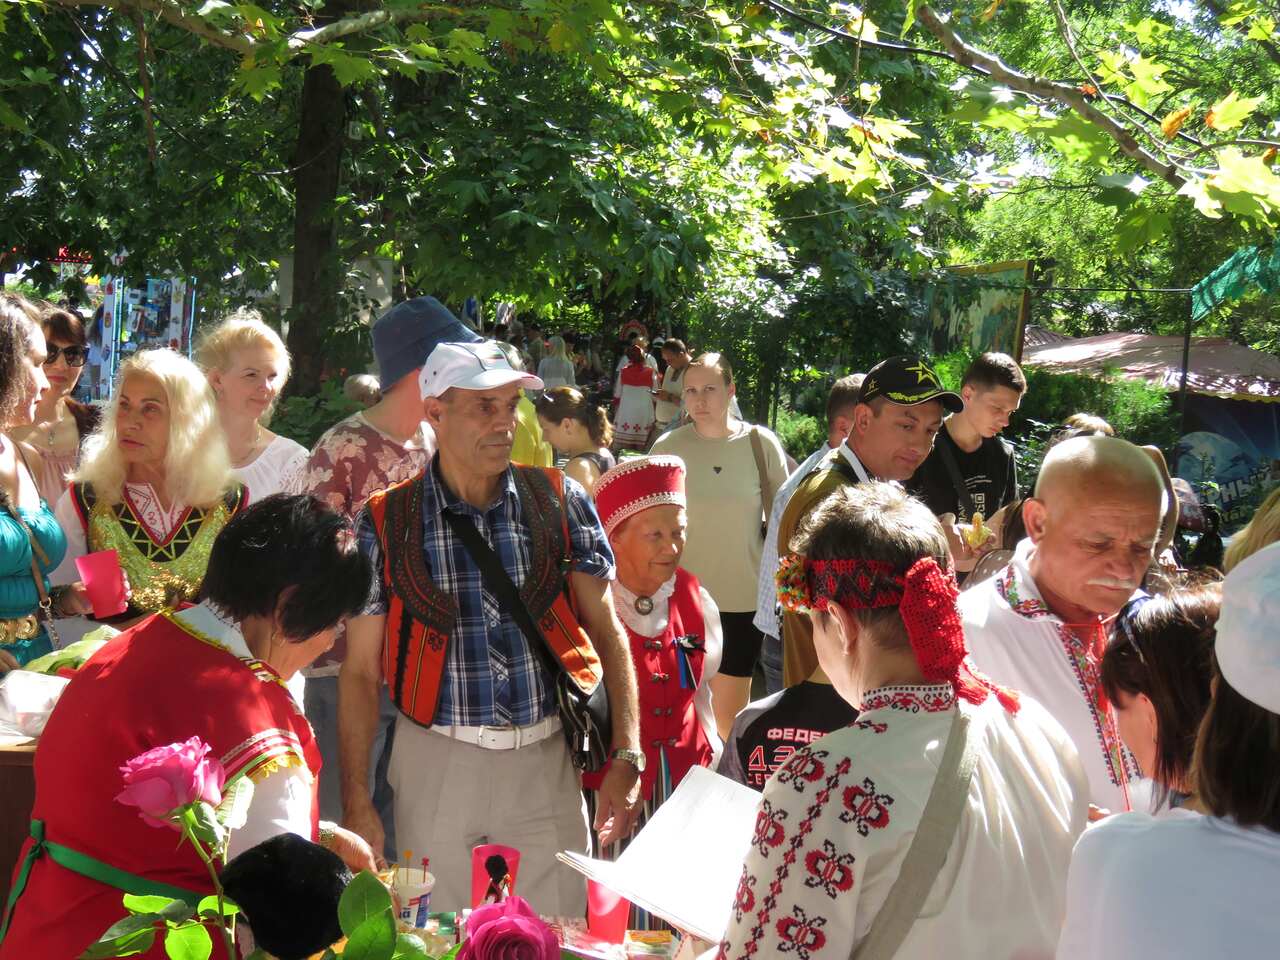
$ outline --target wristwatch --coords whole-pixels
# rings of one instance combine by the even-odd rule
[[[614,750],[611,754],[612,759],[624,761],[628,763],[634,767],[638,773],[643,773],[646,767],[646,760],[645,755],[642,751],[638,751],[624,748]]]

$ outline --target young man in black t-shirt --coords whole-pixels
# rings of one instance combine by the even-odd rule
[[[827,733],[847,726],[857,720],[857,710],[839,696],[819,667],[809,679],[749,704],[736,717],[717,769],[720,774],[762,792],[769,777],[797,750],[819,739]]]
[[[960,392],[965,404],[964,410],[949,417],[938,434],[932,452],[908,483],[909,490],[926,504],[935,515],[954,514],[960,524],[970,522],[972,513],[977,512],[988,518],[1017,497],[1015,461],[1012,446],[998,437],[1020,405],[1026,390],[1026,381],[1016,362],[1004,353],[986,353],[977,358],[966,371]]]

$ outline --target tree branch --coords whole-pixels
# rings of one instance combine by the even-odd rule
[[[1013,69],[994,56],[973,47],[960,38],[946,21],[942,20],[929,6],[921,4],[917,9],[917,20],[937,38],[960,65],[984,70],[995,80],[1023,93],[1052,101],[1071,109],[1113,139],[1122,152],[1175,188],[1179,188],[1186,182],[1175,165],[1164,160],[1142,147],[1130,131],[1118,121],[1094,107],[1080,90],[1072,85],[1030,76]]]
[[[157,161],[157,145],[152,107],[152,100],[148,61],[148,37],[142,13],[135,12],[134,20],[137,31],[138,58],[142,95],[142,106],[147,142],[149,163],[154,172]]]
[[[296,51],[309,44],[323,44],[348,35],[370,31],[384,25],[425,21],[447,15],[463,17],[468,12],[458,7],[436,6],[428,10],[399,8],[390,10],[375,10],[344,18],[315,29],[296,31],[290,35],[288,43],[290,51]]]
[[[764,5],[783,15],[834,37],[854,42],[866,47],[913,56],[933,57],[950,61],[979,74],[984,74],[980,67],[959,62],[952,53],[907,45],[867,39],[859,35],[828,26],[774,0],[762,0]]]
[[[55,4],[66,7],[95,6],[113,9],[123,13],[142,12],[154,13],[166,22],[201,38],[215,46],[234,51],[246,56],[251,54],[256,46],[252,39],[217,29],[201,18],[189,13],[173,0],[52,0]]]

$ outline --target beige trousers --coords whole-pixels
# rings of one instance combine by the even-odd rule
[[[453,911],[471,907],[471,850],[484,843],[506,844],[522,853],[514,890],[544,916],[583,917],[586,911],[585,878],[554,858],[561,851],[589,852],[589,835],[580,777],[572,765],[562,733],[558,732],[538,743],[512,750],[490,750],[460,742],[422,727],[399,715],[387,778],[393,788],[397,841],[402,851],[412,849],[415,862],[427,855],[435,880],[431,911]]]

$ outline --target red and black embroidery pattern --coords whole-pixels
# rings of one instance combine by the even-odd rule
[[[890,823],[889,807],[894,803],[893,797],[884,793],[877,793],[874,781],[870,778],[864,778],[861,784],[848,787],[844,790],[842,800],[845,809],[840,813],[839,818],[842,823],[853,824],[861,836],[867,837],[871,829],[882,829]]]
[[[805,867],[808,874],[804,881],[805,886],[812,889],[820,889],[830,898],[834,900],[841,894],[852,889],[855,881],[854,864],[856,859],[852,853],[839,853],[832,841],[824,840],[820,849],[811,850],[805,857]]]
[[[783,823],[788,817],[787,810],[775,810],[769,799],[764,799],[758,812],[752,844],[762,857],[768,858],[769,849],[780,846],[785,836],[785,830]]]
[[[788,842],[782,859],[762,899],[749,935],[737,957],[752,957],[757,954],[778,903],[778,898],[808,836],[844,777],[849,773],[852,762],[848,757],[842,758],[814,796],[814,801],[806,809],[805,816]],[[794,952],[800,960],[809,960],[812,952],[820,949],[826,944],[826,935],[820,930],[827,923],[824,917],[809,918],[799,907],[794,907],[791,916],[781,921],[775,926],[784,943],[778,948],[784,952]],[[726,939],[721,944],[718,954],[719,960],[726,958],[729,945]],[[793,760],[811,751],[804,749],[793,756]],[[816,751],[823,756],[827,755],[825,751]]]
[[[809,960],[813,952],[820,950],[826,945],[827,938],[822,929],[827,923],[826,917],[816,916],[811,918],[802,907],[794,905],[790,916],[780,919],[777,924],[777,931],[780,941],[778,948],[780,953],[793,953],[801,960]]]
[[[825,777],[825,766],[823,762],[828,756],[828,750],[797,750],[779,770],[776,777],[778,783],[789,785],[798,793],[803,793],[808,783],[815,783]]]
[[[850,725],[857,729],[870,731],[876,734],[883,734],[887,729],[887,723],[870,720],[859,720]]]
[[[743,916],[754,910],[756,901],[754,889],[756,878],[748,872],[748,868],[744,864],[743,873],[735,895],[734,912],[735,922],[740,922]]]
[[[956,698],[953,688],[948,684],[930,684],[924,685],[897,687],[884,687],[870,692],[863,697],[862,708],[864,712],[882,709],[913,713],[932,713],[945,711],[953,706]]]

